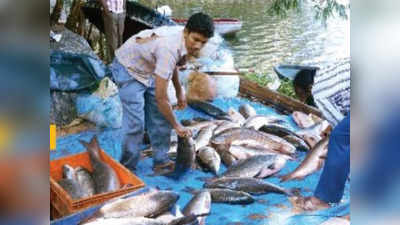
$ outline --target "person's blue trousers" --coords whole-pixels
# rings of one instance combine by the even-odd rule
[[[122,156],[121,163],[131,170],[135,169],[140,157],[140,147],[142,147],[145,127],[148,132],[153,152],[153,166],[160,164],[165,163],[169,160],[167,153],[170,147],[170,138],[172,129],[169,123],[158,109],[155,96],[155,88],[154,79],[151,79],[149,87],[145,86],[130,75],[127,71],[124,66],[120,64],[116,58],[115,58],[111,66],[114,81],[119,86],[119,96],[121,100],[123,108],[122,131],[123,131],[122,146]]]
[[[332,130],[328,146],[328,153],[320,179],[317,187],[314,193],[314,196],[326,202],[331,203],[338,203],[341,199],[343,195],[345,184],[349,174],[350,170],[350,113]]]

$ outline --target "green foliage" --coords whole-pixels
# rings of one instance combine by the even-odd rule
[[[265,75],[253,73],[248,73],[243,76],[251,81],[255,82],[261,86],[266,87],[268,83],[272,82],[273,80],[269,77]],[[281,78],[281,84],[277,91],[278,92],[292,98],[297,98],[295,92],[294,93],[294,88],[291,80],[282,80]]]
[[[279,88],[276,90],[280,93],[290,97],[293,98],[297,99],[294,89],[292,81],[288,80],[282,80],[281,78],[281,84]]]
[[[273,0],[269,9],[268,8],[268,13],[271,15],[279,16],[282,18],[286,17],[288,11],[293,10],[300,11],[300,6],[299,6],[302,2],[302,0]]]
[[[327,18],[337,15],[344,19],[348,19],[347,9],[350,8],[350,4],[345,5],[340,3],[336,0],[310,0],[314,6],[315,14],[315,18],[322,21],[326,25]],[[288,12],[292,10],[300,11],[303,0],[272,0],[271,5],[268,11],[270,15],[278,16],[283,18],[286,17]]]
[[[261,86],[266,87],[268,83],[272,82],[272,79],[269,77],[262,74],[252,73],[248,73],[244,75],[244,76],[251,81],[255,82]]]

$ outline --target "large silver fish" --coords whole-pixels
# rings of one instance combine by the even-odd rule
[[[231,145],[229,149],[230,154],[232,154],[235,158],[239,160],[243,160],[257,155],[272,155],[281,154],[280,152],[274,151],[266,148],[262,146],[257,146],[237,145]]]
[[[222,162],[224,163],[226,167],[230,167],[231,165],[235,164],[238,159],[232,154],[229,152],[229,148],[225,148],[228,146],[221,145],[220,146],[216,146],[215,150],[216,150],[220,157]]]
[[[226,121],[224,120],[213,120],[211,121],[206,121],[198,122],[194,122],[186,126],[188,128],[192,130],[192,131],[195,130],[200,130],[206,127],[213,125],[217,125],[217,126]]]
[[[288,154],[292,154],[295,153],[296,149],[292,144],[281,138],[276,136],[267,134],[253,129],[245,128],[231,128],[217,135],[215,135],[211,138],[211,142],[214,146],[217,145],[231,145],[235,141],[239,141],[252,140],[272,150],[277,151]]]
[[[253,107],[248,104],[243,104],[241,105],[240,105],[239,109],[239,113],[246,119],[252,116],[253,116],[257,115],[256,111]]]
[[[198,150],[197,155],[198,158],[201,163],[202,164],[208,168],[213,173],[214,173],[216,176],[220,168],[221,160],[221,159],[219,155],[215,150],[214,148],[206,146]]]
[[[296,136],[290,135],[286,135],[288,136],[281,137],[290,143],[298,149],[302,151],[309,151],[311,147],[306,141],[301,138],[300,138]]]
[[[289,135],[297,136],[297,137],[301,138],[301,137],[297,135],[297,134],[290,130],[286,127],[282,125],[278,124],[271,124],[269,125],[265,125],[261,126],[258,130],[263,132],[271,134],[276,136],[283,137]]]
[[[224,189],[214,188],[212,189],[205,189],[211,194],[211,198],[212,202],[217,203],[239,204],[250,204],[254,202],[255,201],[253,197],[249,194],[245,192],[241,191],[236,191],[228,189]]]
[[[192,138],[190,137],[178,137],[178,145],[176,163],[175,169],[175,173],[176,175],[180,175],[186,172],[191,169],[195,169],[195,159],[196,157],[195,144]]]
[[[260,127],[259,131],[260,131],[277,136],[278,136],[284,139],[295,146],[297,150],[297,148],[304,151],[308,151],[310,148],[306,142],[302,139],[302,137],[285,127],[281,125],[274,124],[272,125],[265,125],[261,127]]]
[[[288,157],[283,155],[258,155],[249,158],[245,160],[240,161],[227,169],[220,177],[249,177],[264,178],[272,175],[276,173],[282,169],[286,163]]]
[[[204,185],[205,188],[217,188],[228,189],[232,190],[241,191],[252,194],[261,194],[276,193],[280,194],[291,195],[291,193],[279,186],[272,183],[267,182],[260,179],[242,177],[244,178],[236,177],[224,177],[218,179],[206,182]]]
[[[125,217],[121,218],[99,218],[95,220],[89,221],[91,222],[82,223],[80,224],[89,225],[168,225],[165,222],[154,219],[142,217]]]
[[[292,117],[295,122],[298,126],[299,127],[303,129],[306,128],[313,126],[315,123],[310,116],[302,112],[298,111],[294,111],[292,114]]]
[[[319,170],[322,166],[328,151],[327,147],[329,140],[329,138],[324,138],[316,145],[314,147],[307,155],[306,157],[298,167],[292,172],[286,175],[281,177],[281,182],[285,182],[286,181],[295,179],[296,180],[300,180],[309,175]]]
[[[206,214],[210,213],[211,207],[211,196],[209,192],[207,191],[203,191],[201,192],[196,194],[183,209],[183,214],[186,216],[202,214]],[[206,217],[200,217],[198,218],[197,218],[200,225],[204,225]]]
[[[241,127],[244,124],[246,119],[244,118],[242,114],[241,114],[233,108],[231,106],[228,110],[228,113],[230,117],[231,117],[233,122],[238,123]]]
[[[174,192],[170,191],[159,191],[153,189],[145,193],[123,199],[119,199],[115,201],[108,203],[103,206],[94,214],[90,218],[85,221],[88,222],[101,218],[111,218],[134,217],[146,217],[153,218],[158,216],[171,209],[179,198],[179,195]]]
[[[322,132],[326,130],[330,125],[328,121],[324,120],[322,121],[317,123],[310,127],[306,128],[303,129],[295,132],[298,136],[302,137],[307,136],[321,136]]]
[[[83,197],[89,197],[95,194],[95,184],[91,174],[86,168],[80,166],[76,168],[75,168],[77,180],[85,196]]]
[[[218,119],[227,120],[231,120],[231,119],[227,113],[215,105],[214,105],[211,103],[203,101],[197,100],[190,100],[189,102],[188,100],[188,105],[194,109],[198,110],[205,113]]]
[[[241,127],[239,123],[228,121],[224,121],[226,122],[221,123],[218,127],[214,129],[214,136],[219,134],[224,131],[232,128],[237,128]]]
[[[213,124],[209,126],[201,129],[198,134],[195,140],[195,144],[196,150],[197,151],[201,148],[202,148],[208,145],[210,140],[213,135],[213,132],[217,125]]]
[[[80,140],[81,144],[86,147],[89,154],[90,159],[93,169],[92,176],[95,184],[96,194],[114,191],[120,188],[120,183],[117,175],[113,169],[101,159],[100,154],[100,148],[98,144],[97,138],[95,135],[91,140],[89,144],[84,141]]]
[[[249,117],[244,124],[243,127],[248,128],[252,128],[258,130],[263,126],[268,125],[277,124],[281,124],[286,123],[286,121],[281,119],[274,116],[258,115],[254,115],[256,116]]]
[[[77,177],[76,172],[74,168],[67,164],[66,164],[62,166],[63,173],[63,177],[64,178],[59,181],[58,182],[61,187],[67,192],[72,199],[79,199],[85,197],[85,195],[82,190],[77,179]]]
[[[198,220],[197,222],[198,215],[191,215],[189,216],[184,216],[177,218],[174,219],[169,222],[166,222],[162,220],[155,219],[143,217],[133,217],[113,218],[101,218],[85,223],[82,224],[87,225],[199,225]]]

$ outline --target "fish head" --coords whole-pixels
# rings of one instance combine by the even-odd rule
[[[279,171],[285,166],[288,159],[291,159],[291,157],[286,155],[276,155],[276,158],[274,162],[272,167],[274,171],[274,173]]]
[[[68,179],[74,179],[75,177],[75,169],[71,166],[67,164],[65,164],[62,166],[63,178]]]

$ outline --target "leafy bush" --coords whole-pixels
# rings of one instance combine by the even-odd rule
[[[287,96],[293,98],[297,99],[292,82],[293,81],[287,80],[280,79],[281,84],[280,86],[277,90],[278,92]],[[249,80],[255,82],[261,86],[266,87],[268,83],[272,82],[272,79],[266,75],[254,73],[247,73],[243,76]]]

